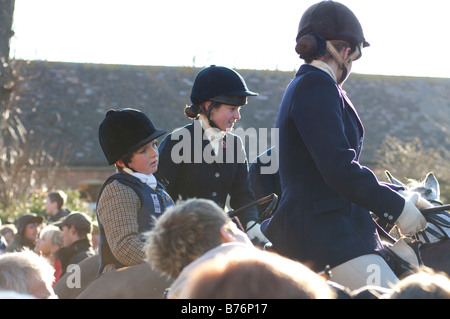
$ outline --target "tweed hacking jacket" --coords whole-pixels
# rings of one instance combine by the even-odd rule
[[[141,229],[150,230],[151,226],[151,215],[157,216],[164,212],[165,207],[174,204],[169,195],[160,188],[158,188],[158,193],[163,194],[163,198],[158,197],[158,202],[156,205],[160,207],[158,212],[153,211],[147,206],[147,210],[141,212],[142,204],[140,198],[136,192],[130,187],[122,183],[117,180],[113,180],[103,188],[98,200],[97,211],[97,215],[99,223],[103,229],[110,250],[115,259],[124,266],[130,266],[140,264],[145,262],[144,241]],[[116,264],[111,263],[105,266],[103,272],[118,268]],[[139,225],[140,220],[144,222],[146,225]],[[149,216],[139,216],[140,213],[146,214]]]

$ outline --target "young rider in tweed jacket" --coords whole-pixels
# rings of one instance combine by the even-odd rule
[[[159,153],[156,139],[166,133],[166,131],[157,129],[145,113],[134,109],[128,109],[109,110],[99,128],[99,141],[109,165],[115,164],[118,171],[106,180],[100,190],[97,201],[97,215],[100,233],[100,241],[99,248],[100,264],[99,273],[119,268],[143,263],[145,261],[144,242],[142,234],[152,228],[152,219],[161,215],[167,206],[174,205],[171,197],[165,192],[165,188],[154,176],[157,170]]]

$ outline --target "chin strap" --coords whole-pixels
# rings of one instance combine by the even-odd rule
[[[208,123],[210,126],[210,127],[219,129],[217,125],[210,119],[210,115],[213,108],[217,105],[218,105],[218,102],[214,101],[211,101],[211,103],[205,115],[208,121]]]
[[[348,69],[348,65],[352,62],[352,58],[348,56],[347,60],[344,60],[336,49],[331,43],[330,41],[326,41],[326,50],[333,56],[334,60],[338,63],[339,67],[343,70],[342,74],[340,78],[337,82],[337,84],[341,84],[345,79],[347,77]]]
[[[343,71],[341,76],[337,83],[340,84],[345,80],[348,74],[348,66],[354,61],[360,58],[361,56],[361,45],[359,45],[355,46],[355,50],[350,54],[348,56],[346,60],[345,61],[336,49],[331,43],[330,41],[326,41],[326,49],[333,57]]]

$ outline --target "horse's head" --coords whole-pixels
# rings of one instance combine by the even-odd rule
[[[434,174],[430,172],[426,175],[425,179],[421,181],[417,181],[409,179],[407,185],[405,185],[390,174],[387,170],[386,174],[392,184],[399,186],[405,187],[407,191],[416,192],[420,193],[421,196],[435,206],[442,206],[440,199],[440,188],[439,183]],[[428,226],[426,230],[416,235],[416,238],[420,239],[423,242],[434,242],[443,239],[443,238],[448,239],[450,235],[450,214],[443,210],[441,211],[433,212],[429,212],[425,215],[428,222]]]
[[[431,202],[435,201],[439,202],[440,198],[440,187],[438,182],[436,178],[433,173],[430,172],[422,182],[417,182],[411,181],[411,190],[414,191],[419,192],[423,198],[424,198]]]
[[[407,190],[420,193],[423,198],[431,202],[440,202],[440,188],[439,183],[434,174],[431,172],[427,174],[424,180],[420,181],[413,180],[408,178],[407,186],[394,177],[392,175],[389,171],[385,172],[391,183],[396,185],[405,187]]]

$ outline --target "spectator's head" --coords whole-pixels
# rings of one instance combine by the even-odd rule
[[[39,256],[33,252],[26,250],[26,251],[7,253],[0,256],[0,290],[5,290],[14,291],[22,294],[31,295],[37,298],[47,298],[55,296],[52,286],[54,279],[54,269],[45,258]]]
[[[291,260],[276,254],[254,249],[243,252],[240,248],[224,254],[219,254],[215,257],[200,263],[190,274],[190,280],[180,293],[178,298],[199,299],[331,299],[336,297],[324,279],[300,263]]]
[[[33,242],[37,239],[39,233],[40,227],[43,221],[42,217],[35,214],[25,214],[20,216],[17,220],[15,224],[16,224],[17,231],[20,235],[29,240]]]
[[[426,268],[422,268],[419,272],[406,277],[398,282],[392,289],[392,293],[386,297],[388,298],[393,299],[450,299],[450,279],[445,273],[437,273],[430,269]]]
[[[90,236],[92,229],[92,219],[86,214],[82,212],[72,212],[64,218],[61,222],[55,223],[62,231],[62,236],[64,248],[69,246],[76,241],[81,240],[79,239],[89,238],[88,235]]]
[[[65,203],[67,199],[67,195],[62,191],[58,190],[60,191],[51,192],[47,195],[45,205],[46,211],[48,215],[53,216],[60,210],[61,210]]]
[[[146,234],[147,240],[145,251],[146,249],[147,260],[151,262],[153,267],[169,277],[173,278],[177,277],[184,267],[211,249],[225,242],[237,241],[246,243],[252,245],[247,235],[238,229],[228,216],[223,209],[218,206],[215,202],[205,199],[191,199],[184,202],[180,202],[175,205],[168,208],[155,222],[154,228]]]
[[[17,232],[17,231],[16,227],[12,224],[6,224],[2,226],[0,231],[1,235],[5,238],[6,241],[9,245],[12,241],[14,236]]]
[[[53,225],[48,225],[41,230],[39,237],[36,242],[36,245],[34,249],[35,252],[41,254],[46,257],[54,256],[59,249],[63,246],[62,233],[61,229]]]

